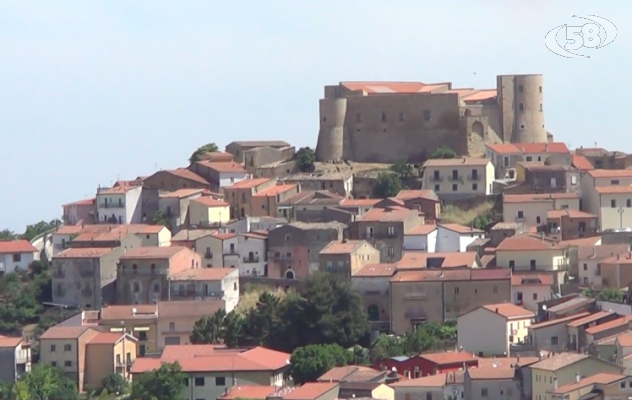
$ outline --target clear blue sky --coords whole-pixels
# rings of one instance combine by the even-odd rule
[[[632,151],[628,110],[632,83],[630,79],[632,2],[479,0],[446,2],[415,0],[374,1],[370,0],[202,1],[12,1],[0,1],[0,229],[23,231],[25,224],[61,216],[61,204],[93,196],[97,186],[149,174],[156,170],[185,166],[189,154],[202,143],[215,142],[221,147],[233,140],[283,139],[298,146],[315,145],[318,125],[318,101],[325,85],[345,80],[409,80],[425,82],[450,81],[465,87],[494,87],[496,74],[544,73],[546,128],[572,147],[599,145],[613,150]],[[618,28],[618,38],[607,47],[590,53],[591,59],[567,59],[554,55],[544,47],[544,34],[558,25],[575,23],[574,14],[594,14],[610,19]]]

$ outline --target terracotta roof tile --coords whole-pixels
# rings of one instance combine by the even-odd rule
[[[395,264],[369,264],[354,273],[352,277],[392,277],[397,271]]]
[[[297,188],[297,184],[278,184],[255,194],[253,197],[264,197],[275,196],[279,194],[284,193],[293,189]]]
[[[402,282],[440,281],[465,281],[470,280],[471,275],[469,270],[452,270],[448,269],[439,271],[435,270],[402,271],[398,271],[390,281],[393,283]]]
[[[587,172],[591,177],[596,178],[632,178],[632,170],[610,170],[598,169],[594,169]]]
[[[417,190],[406,189],[399,191],[395,198],[405,201],[413,199],[422,198],[433,200],[439,200],[435,192],[431,190],[425,190],[419,189]]]
[[[361,217],[357,221],[366,222],[381,222],[394,221],[401,222],[406,220],[410,217],[412,213],[417,213],[417,211],[408,209],[393,210],[389,210],[380,208],[373,208]]]
[[[123,334],[120,332],[100,332],[89,341],[88,344],[109,344],[113,345],[120,341],[123,337]]]
[[[495,368],[484,368],[468,369],[467,373],[469,374],[472,380],[507,380],[514,379],[516,372],[516,368]]]
[[[14,348],[21,344],[25,340],[21,337],[0,337],[0,348]]]
[[[234,386],[228,390],[228,393],[222,395],[218,398],[220,399],[226,400],[243,399],[264,400],[271,395],[279,389],[279,387],[271,386],[248,386],[244,385],[242,386]]]
[[[395,263],[398,269],[402,270],[409,269],[414,269],[434,267],[435,268],[471,268],[476,262],[478,254],[475,252],[467,252],[445,253],[440,252],[436,253],[412,252],[404,252],[401,259]]]
[[[600,261],[600,264],[619,265],[628,265],[632,264],[632,252],[628,252],[620,254],[615,254],[615,255]]]
[[[502,303],[498,304],[492,304],[483,306],[481,307],[489,311],[494,312],[508,319],[527,318],[533,317],[536,315],[534,313],[524,308],[519,306],[512,303]]]
[[[603,245],[583,246],[579,246],[578,249],[577,256],[578,260],[603,260],[611,257],[617,254],[625,254],[630,250],[630,246],[627,244],[614,244],[610,245]]]
[[[447,380],[447,374],[443,373],[441,374],[436,374],[414,379],[402,380],[388,385],[395,388],[400,387],[445,387]]]
[[[6,254],[29,253],[35,253],[38,251],[29,241],[25,240],[0,240],[0,254]]]
[[[577,210],[566,209],[554,210],[547,211],[547,219],[559,219],[563,217],[573,218],[577,219],[588,218],[597,218],[597,215]]]
[[[436,231],[437,227],[436,225],[430,224],[421,224],[417,226],[404,233],[405,236],[426,235],[427,235],[435,231]]]
[[[340,82],[340,85],[352,91],[358,91],[362,90],[368,93],[421,93],[426,84],[419,82],[405,82],[373,81],[368,81],[364,82]]]
[[[158,173],[162,172],[195,182],[205,185],[208,185],[208,181],[199,175],[187,169],[181,168],[180,169],[160,171]]]
[[[582,318],[591,314],[588,312],[581,313],[557,319],[549,320],[530,325],[527,329],[537,329],[555,325],[560,324],[566,324],[570,321],[571,322]]]
[[[223,162],[203,161],[199,161],[196,163],[202,165],[205,167],[215,171],[219,173],[247,173],[242,164],[233,162]]]
[[[378,203],[382,201],[384,199],[345,199],[341,201],[340,206],[345,207],[371,207]]]
[[[187,188],[169,192],[160,192],[159,198],[181,198],[188,197],[193,195],[200,194],[204,192],[204,189],[197,189]]]
[[[165,259],[170,258],[182,251],[190,251],[188,248],[179,246],[163,246],[157,247],[138,247],[130,249],[126,252],[120,257],[121,260],[132,259]]]
[[[553,279],[552,275],[548,274],[519,273],[517,270],[513,276],[512,274],[511,282],[512,286],[549,286],[553,285]]]
[[[330,382],[311,382],[303,384],[301,387],[293,391],[283,398],[283,400],[314,400],[320,397],[330,391],[336,389],[339,385],[338,383]]]
[[[632,347],[632,332],[628,332],[618,336],[617,339],[621,347]]]
[[[565,394],[573,392],[583,388],[597,384],[608,385],[628,377],[627,375],[612,374],[604,373],[598,373],[596,374],[582,379],[578,382],[574,382],[566,385],[561,386],[556,389],[548,390],[547,393],[554,394]]]
[[[193,200],[191,200],[207,206],[210,207],[228,207],[231,206],[227,203],[221,200],[217,200],[209,196],[204,196]]]
[[[359,249],[363,245],[369,243],[364,240],[348,240],[344,241],[333,241],[328,244],[319,254],[346,254],[351,253]]]
[[[585,330],[586,334],[592,335],[609,330],[615,328],[624,326],[629,325],[632,320],[632,316],[624,316],[624,317],[591,327]]]
[[[533,154],[546,153],[550,154],[554,153],[559,154],[567,154],[571,153],[565,143],[559,142],[550,142],[548,143],[515,143],[514,145],[524,153],[527,154]]]
[[[496,143],[492,144],[488,144],[485,146],[494,152],[501,155],[506,155],[521,154],[521,150],[517,148],[517,147],[510,143]]]
[[[196,269],[190,269],[174,273],[170,278],[171,281],[210,281],[221,280],[237,270],[233,268],[198,268]]]
[[[519,234],[504,239],[496,248],[497,251],[532,251],[543,250],[560,249],[564,247],[554,242],[537,238],[524,234]]]
[[[576,168],[581,171],[587,171],[592,170],[595,168],[592,164],[586,157],[582,155],[574,154],[572,157],[572,166]]]
[[[230,144],[226,146],[227,148],[233,144],[244,147],[292,147],[289,143],[279,140],[250,140],[248,141],[234,141],[230,143]]]
[[[423,168],[443,167],[462,166],[485,166],[491,163],[491,159],[486,158],[461,157],[463,158],[445,159],[432,159],[427,161],[423,164]]]
[[[478,363],[479,368],[512,368],[518,365],[523,366],[527,366],[535,363],[541,360],[539,357],[496,357],[494,358],[479,358]]]
[[[420,354],[418,357],[422,359],[425,359],[437,365],[446,365],[458,363],[460,364],[475,361],[479,359],[471,353],[465,352],[441,352],[439,353]]]
[[[235,233],[224,233],[216,232],[211,235],[211,236],[221,240],[226,240],[234,238],[236,238],[239,236]]]
[[[113,250],[112,248],[69,248],[59,253],[53,257],[53,259],[72,258],[99,258],[105,256]]]
[[[217,230],[213,229],[183,229],[171,238],[172,246],[179,246],[173,242],[192,241],[217,233]]]
[[[590,314],[578,319],[575,319],[567,324],[568,327],[580,327],[584,325],[598,320],[614,313],[610,311],[601,311],[591,314]]]
[[[80,337],[87,331],[93,329],[87,326],[71,327],[57,327],[55,326],[50,328],[41,335],[39,339],[63,340],[64,339],[76,339]]]
[[[628,194],[632,193],[632,185],[628,185],[630,186],[601,186],[595,187],[595,190],[600,194]]]
[[[574,353],[564,352],[566,353],[559,353],[551,356],[530,366],[533,369],[538,369],[552,371],[556,371],[560,369],[573,364],[582,360],[590,358],[590,356],[586,354]]]
[[[482,234],[485,232],[484,231],[470,227],[458,224],[453,223],[449,223],[447,224],[439,224],[438,226],[458,233],[461,234]]]
[[[63,209],[64,208],[71,206],[83,206],[94,205],[96,201],[96,197],[80,200],[62,205]]]
[[[255,178],[253,179],[245,179],[235,183],[235,184],[222,188],[225,190],[246,189],[250,189],[255,187],[267,183],[273,180],[269,178]]]

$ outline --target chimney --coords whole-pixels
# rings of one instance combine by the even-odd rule
[[[576,382],[580,382],[581,378],[581,374],[580,376],[579,372],[576,372]]]
[[[462,163],[465,164],[467,160],[465,156],[464,158],[463,156]]]
[[[593,247],[592,250],[592,256],[589,258],[596,258],[596,247]]]
[[[554,389],[557,390],[558,388],[558,379],[556,378],[554,378]]]
[[[499,313],[499,309],[500,308],[496,307],[495,312],[498,313]]]
[[[545,232],[541,232],[540,235],[542,241],[544,241],[545,236]]]

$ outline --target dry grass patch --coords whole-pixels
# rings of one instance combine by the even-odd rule
[[[280,288],[272,288],[264,286],[256,286],[248,286],[245,293],[241,294],[240,298],[235,311],[240,314],[244,314],[256,306],[259,298],[263,293],[268,293],[280,299],[284,298],[288,295],[289,291],[287,292]]]
[[[469,209],[464,209],[451,205],[446,206],[441,213],[441,222],[446,223],[455,223],[468,226],[473,222],[476,217],[481,216],[490,216],[493,212],[494,202],[485,202]]]

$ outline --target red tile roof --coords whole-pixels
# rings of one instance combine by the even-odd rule
[[[55,326],[50,328],[41,335],[39,339],[63,340],[66,339],[76,339],[80,337],[87,331],[93,329],[87,326],[69,327],[59,327]]]
[[[536,316],[533,312],[512,303],[501,303],[499,304],[492,304],[483,306],[481,307],[489,311],[494,312],[508,319],[529,318]]]
[[[211,235],[211,236],[221,240],[226,240],[230,239],[235,238],[238,236],[236,233],[224,233],[216,232]]]
[[[246,171],[242,165],[234,162],[220,162],[204,161],[200,161],[196,163],[220,173],[246,173]]]
[[[87,344],[106,344],[111,345],[115,344],[121,340],[125,336],[120,332],[101,332],[91,339]]]
[[[347,207],[371,207],[378,203],[382,201],[384,199],[345,199],[341,201],[340,206]]]
[[[601,186],[595,187],[596,192],[600,194],[628,194],[632,193],[632,186],[628,185],[629,186]]]
[[[395,264],[370,264],[353,273],[353,277],[391,277],[395,274],[397,270]]]
[[[24,341],[25,340],[21,337],[0,337],[0,348],[14,348]]]
[[[532,329],[537,329],[541,328],[555,325],[563,323],[566,324],[573,321],[578,320],[591,314],[588,312],[584,312],[582,313],[572,315],[562,318],[544,321],[534,324],[532,324],[527,328]]]
[[[38,251],[29,241],[25,240],[0,240],[0,254],[6,254],[29,253],[35,253]]]
[[[399,222],[407,220],[411,215],[411,213],[416,213],[417,211],[408,209],[404,209],[390,210],[379,208],[374,208],[365,213],[362,217],[358,218],[359,221],[366,222],[380,222],[395,221]]]
[[[448,268],[471,268],[476,262],[478,254],[474,252],[437,253],[411,252],[404,252],[401,259],[395,263],[398,269],[412,269],[427,268],[429,263],[441,263],[435,267]]]
[[[581,155],[574,154],[572,157],[572,166],[576,168],[581,171],[587,171],[592,170],[595,168],[592,164],[585,156]]]
[[[227,203],[221,200],[217,200],[212,198],[213,197],[205,196],[192,200],[194,201],[207,206],[210,207],[228,207],[231,206]]]
[[[461,157],[462,158],[444,159],[431,159],[425,162],[423,165],[424,168],[431,167],[442,167],[465,166],[485,166],[491,162],[491,160],[487,158]]]
[[[548,153],[567,154],[571,153],[565,143],[559,142],[552,142],[550,143],[515,143],[514,146],[521,150],[523,153],[530,154]]]
[[[591,177],[596,178],[632,178],[632,170],[610,170],[598,169],[594,169],[587,172]]]
[[[230,186],[224,187],[224,190],[243,189],[250,189],[268,182],[273,179],[267,178],[256,178],[254,179],[245,179],[238,182]]]
[[[418,357],[422,359],[425,359],[437,365],[446,365],[458,363],[460,364],[468,362],[477,361],[478,357],[474,356],[472,353],[464,352],[442,352],[440,353],[420,354]]]
[[[226,400],[242,399],[265,400],[269,396],[276,392],[280,388],[273,386],[248,386],[244,385],[242,386],[233,386],[227,393],[220,396],[219,399]]]
[[[561,386],[555,389],[549,390],[548,389],[547,393],[554,394],[567,394],[578,390],[583,388],[597,384],[608,385],[624,379],[628,377],[627,375],[612,374],[606,373],[598,373],[596,374],[582,379],[578,382],[574,382],[566,385]]]
[[[484,231],[470,227],[454,223],[448,223],[444,224],[440,224],[437,226],[456,232],[460,234],[482,234],[485,232]]]
[[[278,184],[255,194],[253,197],[262,197],[275,196],[279,194],[284,193],[291,190],[296,188],[298,186],[295,184]]]
[[[352,91],[357,91],[362,90],[368,93],[421,93],[426,84],[419,82],[409,82],[367,81],[363,82],[340,82],[340,85]]]
[[[182,251],[190,251],[188,248],[180,246],[162,246],[158,247],[138,247],[130,249],[126,252],[120,257],[121,260],[130,259],[163,259],[170,258],[178,253]]]
[[[99,258],[111,252],[113,248],[71,248],[63,251],[54,256],[53,255],[53,259],[59,259],[66,258],[64,259],[75,258],[79,258],[77,259],[86,258]]]
[[[157,307],[154,303],[150,305],[110,305],[102,308],[100,318],[106,321],[119,321],[129,319],[150,319],[157,318]]]
[[[559,219],[563,217],[574,218],[580,219],[583,218],[597,218],[596,215],[581,211],[577,210],[565,209],[559,210],[551,210],[547,212],[547,219]]]
[[[161,192],[160,194],[160,198],[182,198],[190,196],[197,194],[200,194],[204,192],[204,189],[197,188],[191,189],[193,188],[183,188],[185,189],[181,189],[171,192]]]
[[[77,206],[90,205],[94,205],[96,201],[96,197],[92,197],[92,198],[85,199],[62,205],[63,209],[64,208],[71,206]]]
[[[193,280],[198,281],[206,281],[221,280],[230,274],[237,271],[236,269],[232,268],[199,268],[197,269],[188,269],[184,271],[180,271],[173,274],[170,278],[170,280],[175,281],[189,281]]]
[[[506,155],[521,154],[521,151],[517,147],[510,143],[497,143],[493,144],[488,144],[485,146],[494,152],[501,155]]]
[[[519,234],[504,239],[496,248],[497,251],[529,251],[546,250],[565,248],[554,242],[531,236],[527,234]]]
[[[585,330],[586,334],[590,334],[591,335],[605,331],[614,328],[620,327],[625,325],[629,325],[632,320],[632,316],[626,316],[608,322],[591,327]]]
[[[610,311],[602,311],[591,314],[585,315],[583,318],[575,319],[567,324],[567,326],[572,327],[580,327],[586,324],[597,321],[602,318],[606,317],[614,313]]]
[[[199,175],[187,169],[181,168],[180,169],[160,171],[158,173],[162,172],[177,176],[178,177],[199,183],[201,184],[208,185],[208,181]]]
[[[291,392],[287,395],[283,397],[283,400],[314,400],[322,396],[328,392],[336,389],[339,385],[338,383],[322,382],[310,382],[306,383],[297,389]]]
[[[430,199],[428,200],[438,201],[437,195],[434,191],[430,190],[420,190],[422,189],[416,190],[405,189],[399,191],[395,198],[406,201],[407,200],[415,199],[419,198]]]
[[[411,229],[403,234],[406,236],[423,235],[427,235],[431,233],[432,232],[436,231],[437,227],[436,225],[430,224],[421,224]]]
[[[521,273],[517,273],[512,276],[511,280],[512,286],[549,286],[553,285],[553,279],[552,275],[548,274],[535,274]]]

